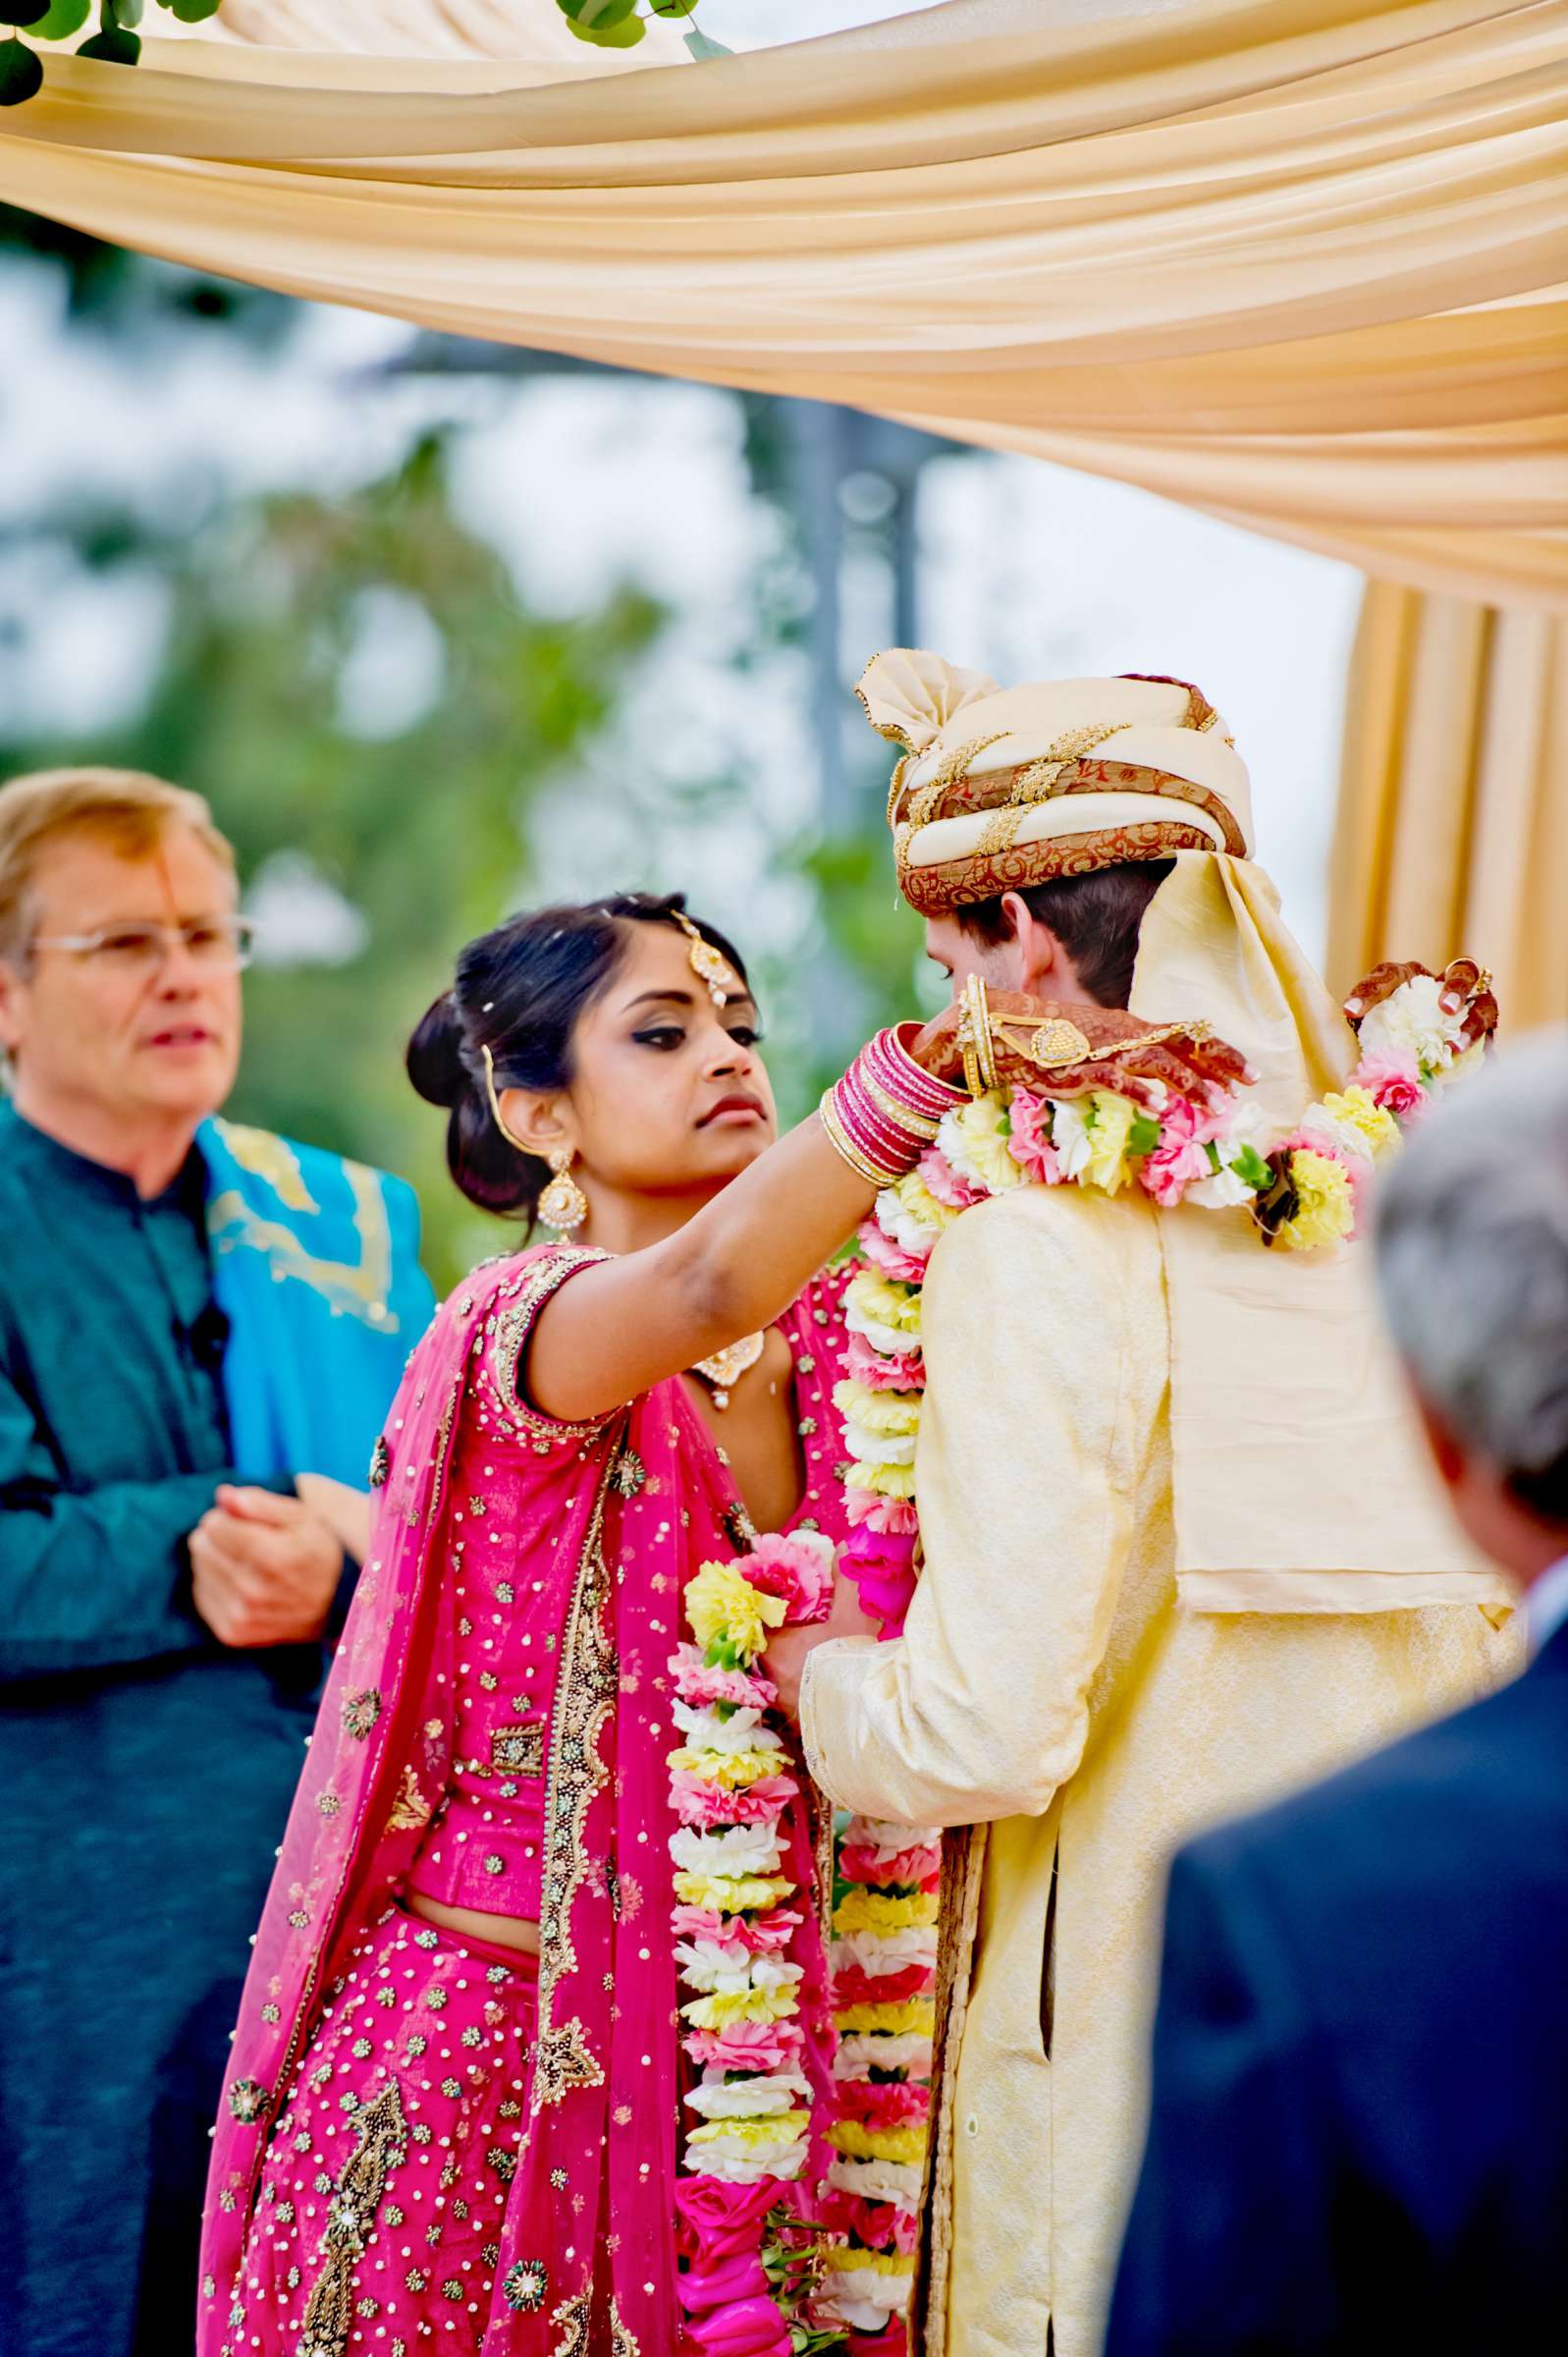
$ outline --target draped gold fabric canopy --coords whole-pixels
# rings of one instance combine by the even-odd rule
[[[1008,689],[925,650],[894,649],[872,659],[856,689],[873,727],[905,749],[890,789],[889,809],[899,888],[915,910],[929,916],[1065,875],[1196,849],[1246,856],[1252,848],[1251,781],[1221,718],[1197,688],[1176,680],[1133,677],[1029,683]]]
[[[841,401],[1127,480],[1417,584],[1506,602],[1568,606],[1568,308],[1563,225],[1568,170],[1568,0],[965,0],[836,37],[693,67],[661,27],[642,49],[605,60],[573,43],[547,0],[226,0],[227,43],[151,38],[136,71],[52,55],[41,96],[0,117],[0,196],[143,249],[302,295],[383,310],[428,325],[706,381]]]

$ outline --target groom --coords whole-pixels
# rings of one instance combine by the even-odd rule
[[[1164,1859],[1189,1830],[1294,1784],[1474,1693],[1499,1673],[1501,1584],[1464,1553],[1432,1504],[1362,1289],[1361,1248],[1270,1252],[1221,1178],[1169,1211],[1136,1185],[1112,1197],[1070,1184],[1016,1186],[962,1214],[937,1244],[922,1299],[927,1389],[915,1475],[924,1565],[900,1639],[829,1642],[805,1661],[800,1713],[809,1765],[834,1799],[867,1817],[948,1828],[923,2322],[927,2357],[1091,2357],[1101,2341],[1113,2260],[1141,2137]],[[1249,1058],[1277,1135],[1349,1071],[1350,1029],[1279,920],[1273,887],[1252,862],[1248,774],[1219,717],[1195,688],[1150,678],[1042,683],[1006,690],[922,652],[879,656],[860,685],[871,722],[903,749],[891,801],[898,881],[956,991],[969,975],[1065,1007],[1124,1008],[1153,1022],[1205,1020]]]

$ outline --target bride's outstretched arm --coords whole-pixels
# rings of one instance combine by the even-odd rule
[[[898,1045],[890,1064],[873,1043],[827,1104],[764,1153],[678,1232],[659,1243],[583,1270],[539,1311],[525,1375],[530,1398],[544,1412],[574,1423],[603,1415],[653,1385],[778,1319],[811,1277],[870,1213],[881,1184],[912,1165],[935,1128],[933,1083]],[[907,1130],[898,1128],[897,1091],[907,1091]]]

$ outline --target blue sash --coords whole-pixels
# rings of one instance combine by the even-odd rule
[[[253,1477],[312,1470],[363,1489],[372,1448],[409,1353],[431,1318],[435,1295],[418,1263],[419,1224],[416,1197],[404,1182],[331,1153],[215,1119],[204,1123],[195,1139],[208,1170],[207,1214],[218,1304],[231,1322],[223,1371],[236,1466]]]

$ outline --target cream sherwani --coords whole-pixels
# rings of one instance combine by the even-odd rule
[[[1470,1697],[1503,1672],[1512,1650],[1474,1602],[1376,1612],[1214,1613],[1178,1604],[1171,1486],[1170,1369],[1162,1220],[1146,1198],[1028,1186],[969,1211],[938,1244],[923,1298],[928,1389],[917,1469],[926,1566],[900,1642],[830,1644],[810,1660],[802,1701],[802,1731],[813,1774],[841,1804],[887,1820],[991,1829],[972,1890],[976,1937],[948,1939],[946,1963],[957,1963],[935,2170],[926,2348],[948,2357],[1093,2357],[1100,2346],[1116,2247],[1141,2142],[1164,1864],[1174,1844],[1205,1822],[1254,1805]],[[1258,1382],[1290,1383],[1290,1321],[1258,1336]]]

